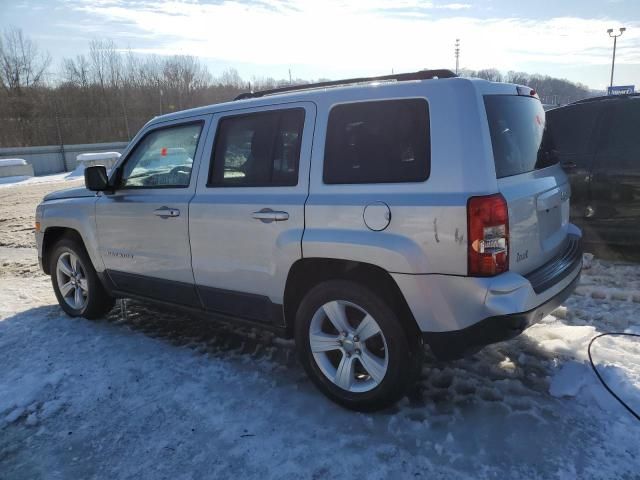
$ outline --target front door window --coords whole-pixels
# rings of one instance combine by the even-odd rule
[[[121,180],[121,188],[187,187],[190,181],[193,162],[202,127],[202,122],[194,123],[163,128],[150,132],[140,141],[131,154],[124,165]]]

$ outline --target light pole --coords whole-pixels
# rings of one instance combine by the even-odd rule
[[[617,42],[617,38],[623,34],[626,30],[626,28],[622,27],[620,28],[619,29],[619,34],[613,34],[614,30],[612,29],[608,29],[607,32],[608,33],[610,37],[614,38],[614,41],[613,54],[611,72],[610,87],[613,87],[613,82],[615,62],[616,48]]]
[[[456,39],[455,44],[455,50],[456,66],[455,71],[456,75],[458,75],[459,65],[460,42],[460,39]]]

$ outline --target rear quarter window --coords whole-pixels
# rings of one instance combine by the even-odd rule
[[[422,182],[428,178],[430,169],[429,112],[427,101],[423,99],[401,99],[341,104],[332,108],[329,114],[325,150],[323,179],[326,184],[392,183],[399,182]]]
[[[547,167],[558,162],[554,154],[547,146],[547,139],[545,133],[545,114],[541,102],[537,99],[532,97],[512,95],[485,95],[484,100],[490,132],[497,179],[520,174]]]

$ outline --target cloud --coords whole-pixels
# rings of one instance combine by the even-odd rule
[[[461,10],[470,9],[472,5],[468,4],[456,3],[452,3],[450,4],[446,4],[439,6],[435,7],[437,8],[451,10]]]
[[[231,62],[261,65],[312,65],[317,69],[356,71],[373,73],[424,68],[450,67],[453,63],[453,43],[457,37],[461,39],[461,65],[475,69],[490,66],[505,70],[525,70],[528,65],[541,63],[560,66],[607,65],[610,61],[610,40],[606,34],[607,24],[618,24],[612,20],[565,17],[537,20],[518,18],[475,18],[467,14],[470,5],[463,3],[424,2],[416,0],[325,0],[321,2],[310,0],[256,0],[248,2],[225,0],[214,3],[168,0],[124,2],[120,0],[98,0],[69,4],[105,21],[126,23],[157,40],[153,48],[131,48],[142,53],[188,54]],[[640,63],[640,22],[624,22],[628,29],[620,44],[618,62]]]

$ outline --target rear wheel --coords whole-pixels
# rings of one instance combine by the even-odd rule
[[[422,360],[422,348],[420,342],[409,334],[391,308],[366,287],[349,281],[334,280],[322,283],[313,288],[304,298],[297,313],[296,324],[296,344],[301,362],[317,387],[328,397],[347,408],[363,411],[370,411],[387,407],[400,399],[414,382]]]
[[[114,304],[114,299],[107,292],[102,285],[83,245],[71,238],[63,238],[54,247],[54,251],[50,258],[50,269],[52,282],[55,294],[62,309],[70,316],[80,316],[90,319],[100,318],[110,311]]]

